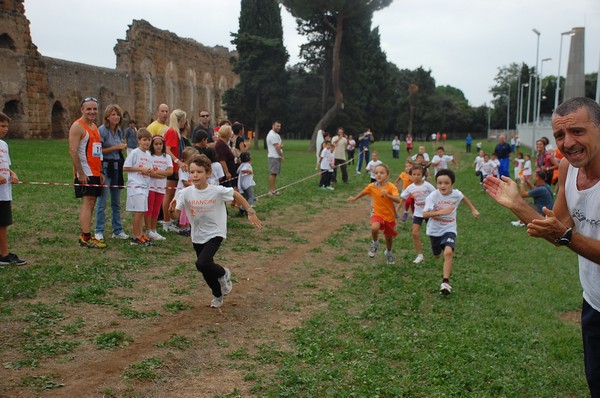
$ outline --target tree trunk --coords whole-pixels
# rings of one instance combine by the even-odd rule
[[[332,86],[335,102],[321,118],[315,127],[312,136],[308,150],[315,151],[316,140],[318,131],[325,128],[337,116],[338,112],[344,108],[343,95],[340,89],[340,55],[343,36],[343,26],[345,15],[340,13],[337,17],[336,22],[336,26],[335,41],[333,49],[332,66]]]
[[[259,149],[259,144],[258,146],[259,138],[259,131],[260,127],[259,126],[260,104],[260,95],[257,91],[256,97],[255,110],[254,132],[254,149],[257,150]]]

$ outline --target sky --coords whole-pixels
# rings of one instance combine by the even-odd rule
[[[373,14],[373,28],[379,27],[382,49],[386,52],[388,60],[401,69],[414,69],[421,67],[430,71],[438,86],[449,85],[462,90],[471,106],[479,106],[491,101],[490,87],[494,86],[498,68],[514,63],[536,64],[537,35],[531,29],[539,30],[539,54],[540,70],[544,76],[557,74],[561,40],[562,36],[561,76],[565,76],[570,38],[560,34],[576,27],[585,27],[585,73],[597,72],[600,65],[600,0],[422,0],[418,1],[394,0],[390,6]],[[231,32],[237,32],[241,0],[127,0],[104,0],[100,2],[83,2],[79,0],[25,0],[25,11],[30,23],[32,39],[41,55],[93,65],[114,68],[117,61],[113,49],[119,39],[125,39],[128,26],[135,19],[144,19],[157,28],[171,31],[181,37],[191,38],[207,46],[221,45],[234,50],[231,40]],[[295,19],[283,8],[282,15],[284,42],[290,56],[290,64],[298,63],[299,46],[306,40],[296,33]],[[546,57],[552,60],[541,63]]]

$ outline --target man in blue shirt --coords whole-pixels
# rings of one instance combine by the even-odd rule
[[[520,176],[520,197],[525,198],[531,197],[534,201],[533,205],[538,213],[544,217],[543,207],[545,207],[552,211],[554,199],[552,190],[545,180],[546,174],[543,170],[537,170],[534,175],[534,185],[532,186],[528,179],[524,176]],[[526,225],[519,220],[511,222],[513,226],[523,226]],[[526,190],[526,185],[529,190]]]
[[[495,152],[500,163],[498,168],[498,172],[500,177],[505,176],[510,177],[510,157],[511,149],[510,144],[506,143],[506,139],[505,135],[501,134],[498,138],[498,143],[495,148]]]

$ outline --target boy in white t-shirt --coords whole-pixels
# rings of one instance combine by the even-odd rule
[[[212,169],[211,162],[205,154],[193,156],[189,168],[192,185],[177,192],[169,207],[170,217],[177,220],[184,209],[191,224],[191,239],[197,256],[196,267],[202,274],[207,284],[211,289],[213,297],[210,307],[217,308],[223,306],[223,297],[232,291],[231,271],[214,262],[214,257],[222,242],[227,236],[227,214],[226,203],[234,200],[248,210],[247,215],[253,226],[257,228],[263,228],[255,212],[241,194],[230,187],[207,184]]]
[[[454,251],[456,247],[457,225],[456,219],[457,215],[457,208],[462,200],[470,209],[474,217],[479,218],[479,212],[467,197],[462,192],[452,187],[455,182],[455,173],[451,170],[447,169],[439,171],[436,177],[437,190],[431,193],[426,199],[423,213],[423,217],[429,219],[427,223],[426,233],[430,238],[431,245],[434,257],[439,258],[442,253],[444,257],[443,272],[443,278],[440,288],[440,294],[445,295],[450,294],[452,289],[449,282],[453,267],[453,261]]]
[[[335,188],[331,186],[331,182],[333,174],[335,163],[335,159],[333,151],[335,146],[330,142],[326,142],[324,147],[321,151],[320,156],[319,165],[321,172],[321,176],[319,184],[319,188],[330,190],[334,190]]]
[[[433,156],[431,163],[434,167],[434,174],[443,169],[448,169],[448,162],[452,162],[458,171],[458,165],[453,156],[445,154],[444,147],[440,146],[437,149],[436,155]]]
[[[366,171],[370,172],[370,176],[371,182],[376,182],[376,179],[375,170],[379,165],[383,163],[383,162],[378,159],[378,153],[374,151],[373,150],[371,157],[371,159],[366,166]]]
[[[138,143],[138,147],[129,154],[125,160],[124,164],[123,171],[128,173],[126,210],[134,213],[133,220],[133,234],[131,240],[131,245],[142,246],[147,246],[151,244],[150,240],[143,232],[144,216],[148,209],[148,202],[150,179],[155,176],[152,166],[152,159],[149,151],[152,137],[151,133],[145,128],[140,128],[137,133]]]
[[[8,226],[12,224],[12,211],[11,207],[12,197],[12,191],[11,184],[15,184],[19,182],[17,175],[10,169],[11,163],[7,143],[0,139],[0,265],[8,265],[13,264],[21,266],[27,264],[26,260],[21,259],[13,253],[9,252],[8,238],[7,233]],[[0,111],[0,138],[4,138],[8,133],[10,117]]]

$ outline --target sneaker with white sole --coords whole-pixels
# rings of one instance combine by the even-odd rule
[[[104,237],[103,233],[95,233],[94,238],[99,241],[104,241]]]
[[[113,239],[117,239],[126,240],[130,238],[130,236],[124,232],[122,230],[121,232],[117,234],[113,233],[112,236]]]
[[[518,220],[516,221],[511,222],[512,225],[516,227],[522,227],[526,225],[519,220]]]
[[[386,250],[385,254],[386,256],[386,260],[388,265],[393,265],[395,264],[395,260],[393,256],[391,251],[387,250]]]
[[[334,190],[336,189],[332,186],[326,186],[325,189],[333,191]]]
[[[221,297],[217,297],[213,296],[210,307],[214,308],[218,308],[222,306],[223,304],[223,300],[224,296],[222,295]]]
[[[412,262],[415,264],[419,264],[424,261],[424,256],[422,254],[418,254],[414,261]]]
[[[153,230],[149,231],[148,232],[147,234],[148,238],[152,241],[161,241],[166,240],[166,238],[157,232]]]
[[[0,257],[0,265],[13,265],[22,266],[27,264],[27,261],[20,259],[17,255],[13,253],[10,253],[6,256]]]
[[[449,283],[448,283],[445,282],[440,285],[440,294],[445,296],[450,294],[452,290],[452,288]]]
[[[164,223],[163,226],[163,230],[166,232],[171,232],[178,233],[180,230],[178,226],[176,225],[171,221],[167,223]]]
[[[370,258],[374,258],[379,247],[379,241],[373,241],[368,252],[368,254]]]
[[[232,288],[231,273],[229,269],[225,267],[223,267],[225,271],[225,273],[222,277],[218,278],[218,280],[221,286],[221,290],[223,295],[225,295],[229,294],[232,290]]]

